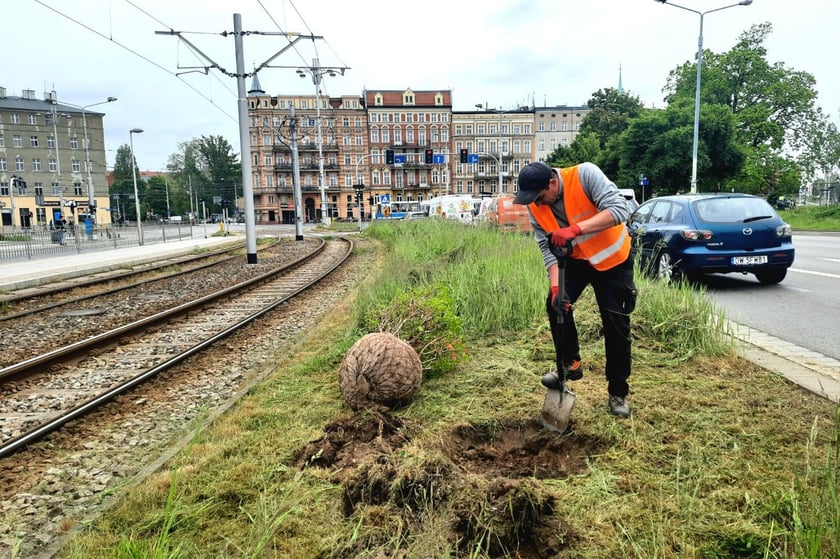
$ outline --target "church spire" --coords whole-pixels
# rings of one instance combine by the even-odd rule
[[[619,94],[623,94],[622,75],[622,69],[621,64],[620,62],[619,69],[618,92]]]
[[[258,74],[255,70],[253,77],[251,88],[248,90],[247,95],[250,96],[255,96],[264,95],[265,91],[261,87],[258,77]]]

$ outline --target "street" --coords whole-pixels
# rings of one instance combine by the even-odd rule
[[[785,279],[779,285],[760,285],[753,275],[728,274],[707,276],[703,281],[718,306],[724,309],[729,319],[835,359],[840,359],[840,345],[838,341],[838,316],[840,309],[840,235],[810,235],[794,233],[795,260]]]

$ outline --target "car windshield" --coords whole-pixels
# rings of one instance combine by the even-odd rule
[[[699,200],[694,203],[694,208],[698,216],[702,221],[714,223],[741,223],[776,217],[775,212],[767,202],[761,198],[739,197],[732,198],[711,198]]]

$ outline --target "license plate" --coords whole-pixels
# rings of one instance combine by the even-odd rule
[[[762,255],[758,256],[745,256],[733,257],[732,260],[733,265],[752,265],[763,264],[767,263],[768,259],[766,255]]]

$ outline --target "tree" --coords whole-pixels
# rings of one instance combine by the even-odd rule
[[[118,210],[111,215],[115,218],[119,210],[116,208],[121,208],[125,213],[122,217],[133,221],[137,219],[135,204],[129,202],[134,200],[134,177],[137,176],[137,189],[142,202],[145,183],[139,179],[139,171],[134,164],[129,144],[124,144],[117,149],[113,171],[114,177],[114,182],[111,188],[111,195],[113,202],[113,208]],[[135,174],[131,173],[133,166]]]
[[[774,191],[780,184],[787,184],[798,167],[789,155],[801,149],[806,130],[817,116],[815,82],[812,75],[786,68],[784,62],[768,63],[764,43],[772,30],[770,22],[754,26],[742,34],[734,47],[726,53],[716,54],[704,51],[700,94],[701,100],[700,141],[698,147],[698,179],[703,181],[706,168],[699,161],[713,162],[716,158],[713,154],[721,151],[710,143],[716,137],[708,134],[705,112],[714,106],[726,107],[734,117],[736,140],[742,147],[743,160],[749,169],[736,169],[727,182],[730,188],[745,192],[765,193]],[[694,102],[696,84],[696,65],[689,62],[670,72],[665,90],[668,105]]]
[[[173,174],[174,188],[178,199],[188,200],[190,191],[195,193],[195,198],[204,198],[209,210],[218,212],[222,207],[213,205],[214,197],[232,201],[235,199],[236,185],[241,184],[241,165],[229,142],[220,136],[203,136],[179,144],[179,151],[170,155],[167,168]]]
[[[648,176],[651,190],[661,194],[668,194],[687,191],[690,184],[693,137],[693,107],[683,103],[674,103],[664,110],[647,109],[637,118],[630,121],[627,130],[610,144],[610,151],[617,151],[619,155],[618,171],[613,177],[617,183],[635,185],[639,174]],[[702,117],[705,123],[700,141],[706,148],[698,152],[698,191],[720,191],[727,178],[737,173],[744,158],[743,150],[735,139],[735,124],[731,113],[725,106],[703,106]]]

